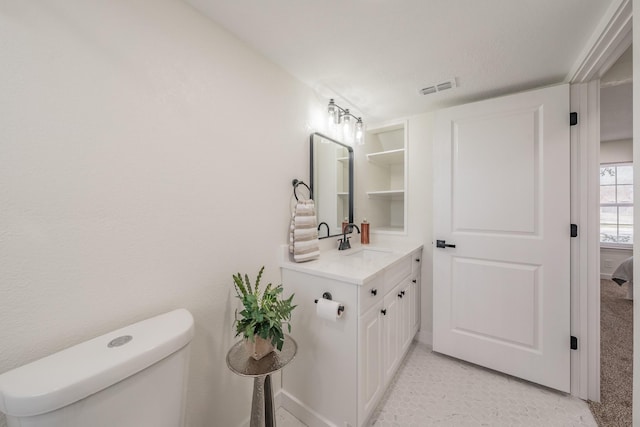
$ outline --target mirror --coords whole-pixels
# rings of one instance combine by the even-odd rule
[[[319,239],[335,236],[342,234],[342,223],[346,218],[349,223],[353,223],[353,165],[354,157],[352,148],[320,133],[313,133],[310,137],[310,180],[311,194],[314,201],[319,227]],[[326,228],[322,222],[327,224]]]

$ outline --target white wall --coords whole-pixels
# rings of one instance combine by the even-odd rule
[[[377,244],[404,240],[424,244],[422,263],[421,286],[421,325],[418,340],[428,344],[432,343],[432,236],[432,221],[433,204],[432,193],[433,187],[432,168],[432,134],[434,114],[428,113],[407,118],[408,140],[407,152],[408,156],[408,163],[407,168],[408,180],[405,195],[407,199],[407,215],[406,234],[399,235],[381,234],[371,234],[371,244]],[[364,212],[362,208],[365,186],[356,184],[356,192],[361,192],[355,196],[354,221],[359,225],[366,215],[371,223],[371,213]],[[359,168],[356,162],[355,169]]]
[[[614,163],[629,162],[633,161],[633,139],[622,139],[624,140],[605,141],[601,142],[600,147],[600,164],[609,163]]]
[[[424,245],[422,263],[421,286],[421,324],[419,339],[428,344],[432,344],[432,332],[433,328],[432,315],[433,239],[433,167],[432,162],[434,113],[423,114],[408,119],[408,171],[409,177],[406,190],[408,209],[408,217],[407,234],[409,239],[421,241]]]
[[[225,353],[235,340],[232,328],[234,306],[230,276],[237,271],[253,275],[265,264],[267,281],[280,282],[276,250],[287,238],[292,178],[308,179],[308,127],[327,101],[316,99],[313,92],[181,1],[42,1],[34,2],[11,0],[0,3],[0,235],[0,373],[110,330],[181,306],[191,310],[196,320],[188,398],[188,426],[237,426],[249,416],[252,381],[232,374],[225,365]]]

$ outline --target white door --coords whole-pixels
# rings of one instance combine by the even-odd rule
[[[570,196],[569,85],[562,85],[446,109],[436,114],[434,150],[434,237],[433,296],[434,326],[433,347],[435,351],[566,392],[570,392]],[[436,240],[455,246],[438,247]]]

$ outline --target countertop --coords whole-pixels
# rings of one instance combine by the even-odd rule
[[[281,263],[281,268],[305,273],[317,276],[341,281],[358,285],[362,285],[382,270],[391,266],[405,256],[423,247],[421,243],[396,243],[389,245],[380,245],[376,244],[366,245],[354,244],[352,248],[345,250],[329,249],[321,250],[320,259],[299,263],[294,262],[288,251],[288,246],[283,244],[283,255]]]

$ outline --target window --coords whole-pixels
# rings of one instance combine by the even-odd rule
[[[633,244],[633,166],[630,162],[621,164],[608,164],[600,166],[600,241],[602,245],[619,246],[629,246]]]

